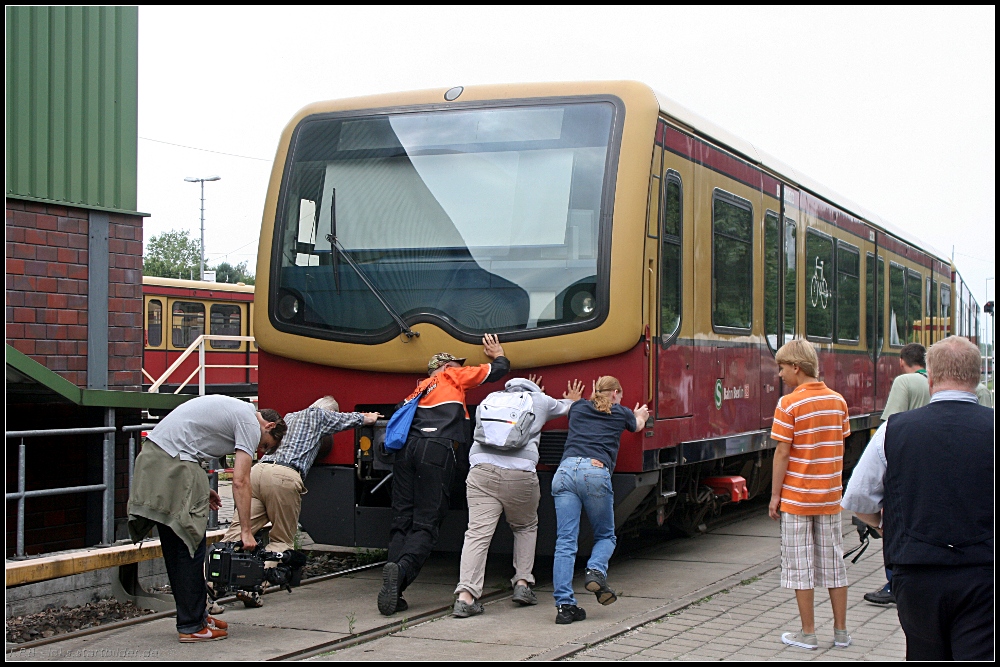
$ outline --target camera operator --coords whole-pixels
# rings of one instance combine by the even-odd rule
[[[381,415],[377,413],[340,413],[337,401],[331,396],[325,396],[304,410],[285,415],[288,433],[279,447],[270,448],[250,472],[250,484],[252,498],[248,512],[238,511],[223,541],[235,541],[247,530],[254,534],[270,521],[272,525],[266,550],[279,553],[292,549],[301,508],[301,495],[307,492],[303,481],[321,449],[326,438],[334,433],[359,426],[373,424]],[[261,594],[251,591],[237,591],[237,597],[248,607],[259,607],[263,604]],[[268,562],[265,567],[274,567],[276,563]],[[242,518],[248,516],[250,522],[241,522]]]
[[[172,411],[148,435],[136,460],[128,505],[128,528],[133,542],[139,542],[157,527],[170,584],[177,608],[176,625],[181,643],[203,642],[227,638],[227,624],[209,616],[206,611],[206,585],[204,571],[208,510],[222,506],[218,494],[210,490],[206,473],[199,463],[235,453],[233,493],[237,511],[249,516],[251,503],[250,478],[252,458],[258,446],[275,449],[288,428],[275,410],[256,411],[252,404],[232,397],[212,395],[192,399]],[[252,549],[257,543],[247,527],[240,533],[245,548]]]

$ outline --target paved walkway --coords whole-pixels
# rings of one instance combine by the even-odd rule
[[[617,638],[592,647],[575,655],[571,659],[598,660],[902,660],[905,656],[905,639],[899,624],[895,606],[881,607],[862,601],[864,593],[877,589],[885,583],[880,541],[874,541],[856,565],[848,564],[848,626],[854,642],[847,648],[833,647],[833,620],[828,594],[819,590],[816,594],[816,619],[819,648],[812,651],[786,646],[779,641],[782,633],[799,629],[797,608],[792,591],[780,587],[778,569],[744,580],[739,584]],[[845,546],[850,549],[857,544],[857,534],[847,520],[845,527]]]
[[[8,655],[8,660],[96,657],[107,659],[167,659],[199,662],[261,660],[331,642],[341,642],[344,646],[321,657],[334,660],[555,660],[571,657],[615,659],[797,658],[898,659],[904,655],[894,608],[882,609],[860,601],[863,593],[881,586],[881,555],[876,541],[860,563],[850,567],[849,622],[856,645],[845,650],[826,650],[832,639],[827,595],[818,595],[817,620],[825,649],[812,652],[787,649],[780,643],[780,632],[796,629],[794,595],[777,587],[778,527],[764,515],[758,514],[691,539],[672,539],[612,560],[609,582],[622,594],[616,603],[603,608],[583,588],[582,575],[574,581],[577,596],[589,615],[585,622],[556,626],[551,584],[538,587],[539,606],[519,608],[507,598],[489,602],[484,615],[466,619],[447,617],[421,623],[405,622],[451,604],[458,568],[457,554],[434,554],[407,593],[410,610],[391,619],[404,626],[391,635],[359,644],[360,635],[378,630],[391,620],[379,615],[374,602],[382,580],[379,568],[299,587],[291,595],[279,591],[266,596],[264,609],[244,609],[241,603],[227,605],[224,619],[231,625],[228,641],[189,645],[178,645],[173,617],[55,643],[33,651]],[[489,558],[485,590],[503,590],[509,584],[510,555]],[[552,559],[539,559],[537,576],[546,581]],[[848,527],[846,542],[854,544],[857,535]]]

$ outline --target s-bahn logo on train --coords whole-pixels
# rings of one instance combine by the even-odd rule
[[[721,410],[722,402],[728,400],[749,399],[750,395],[750,385],[746,384],[739,386],[735,386],[731,388],[724,388],[722,379],[718,379],[716,382],[714,395],[716,408]]]

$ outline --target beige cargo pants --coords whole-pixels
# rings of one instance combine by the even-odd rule
[[[299,473],[295,470],[282,465],[259,462],[252,467],[250,477],[252,491],[250,525],[251,532],[255,534],[270,521],[272,525],[266,550],[274,552],[282,552],[293,548],[301,506],[301,495],[307,492]],[[225,541],[239,541],[241,532],[241,517],[235,512],[233,521],[223,539]]]
[[[504,469],[490,464],[480,464],[472,468],[467,477],[467,496],[469,512],[469,522],[465,536],[460,565],[460,580],[455,591],[456,594],[464,590],[478,600],[482,595],[488,550],[500,516],[504,513],[513,533],[513,563],[515,574],[511,581],[512,585],[523,578],[532,586],[535,582],[532,572],[534,563],[538,521],[537,510],[540,498],[539,482],[536,472]]]

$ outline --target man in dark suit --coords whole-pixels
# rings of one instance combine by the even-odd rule
[[[885,565],[893,570],[893,586],[900,623],[907,638],[907,660],[994,660],[994,555],[994,410],[978,405],[976,394],[981,364],[980,350],[966,339],[952,336],[933,345],[927,356],[931,403],[923,408],[893,415],[874,435],[854,471],[842,504],[865,522],[883,531]]]

